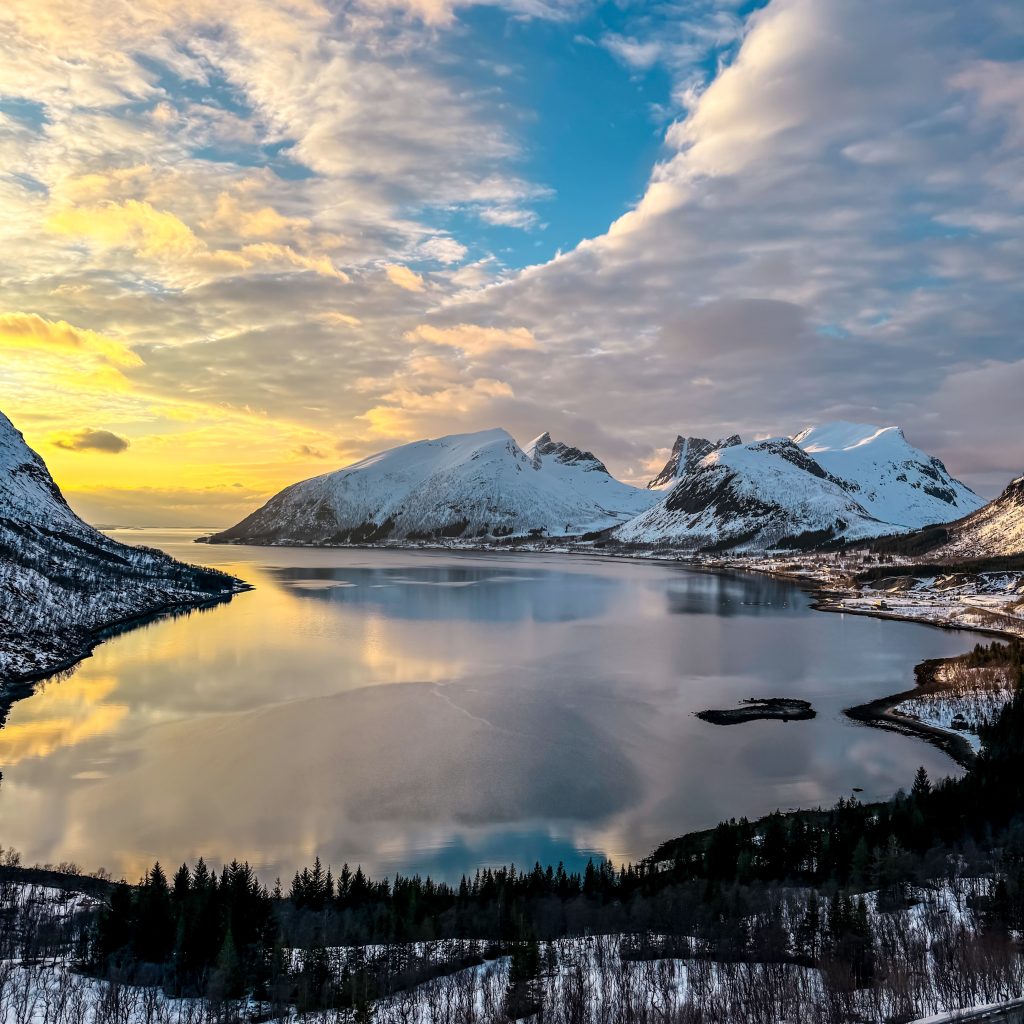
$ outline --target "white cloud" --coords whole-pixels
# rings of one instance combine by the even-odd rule
[[[393,284],[404,290],[412,292],[424,292],[425,284],[423,277],[404,265],[398,264],[386,265],[385,270],[388,280]]]
[[[478,355],[506,349],[519,349],[532,350],[537,348],[537,342],[531,331],[524,327],[504,328],[486,327],[470,323],[462,323],[449,327],[438,327],[423,323],[405,334],[406,340],[414,342],[425,342],[432,345],[459,349],[469,355]]]

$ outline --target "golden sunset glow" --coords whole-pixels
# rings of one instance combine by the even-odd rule
[[[128,711],[126,706],[105,701],[117,686],[117,679],[107,676],[91,678],[80,675],[51,686],[36,694],[31,702],[20,705],[0,732],[0,764],[15,765],[28,758],[47,756],[60,748],[74,746],[105,734],[116,728]]]

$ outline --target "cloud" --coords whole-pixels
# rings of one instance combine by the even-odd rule
[[[94,451],[112,454],[118,454],[128,449],[129,441],[125,438],[106,430],[89,428],[81,428],[52,435],[49,442],[56,447],[71,451]]]
[[[397,264],[392,264],[385,267],[387,279],[397,286],[407,291],[414,292],[423,292],[425,287],[424,279],[406,266]]]
[[[359,318],[349,314],[334,310],[330,310],[316,314],[315,318],[322,323],[332,326],[342,326],[353,328],[360,326],[362,322]]]
[[[0,344],[7,352],[11,350],[53,352],[59,350],[66,350],[75,353],[97,356],[106,362],[119,367],[137,366],[141,361],[138,356],[122,343],[91,330],[80,328],[62,320],[54,321],[48,320],[34,313],[10,312],[0,314]]]
[[[638,203],[604,232],[546,263],[467,288],[443,305],[446,317],[543,331],[545,370],[510,364],[502,375],[520,395],[528,379],[531,400],[618,425],[623,441],[662,448],[674,432],[790,433],[802,422],[841,417],[905,424],[912,441],[936,441],[935,452],[963,475],[992,457],[977,415],[957,443],[932,429],[929,396],[967,365],[987,360],[1010,361],[1019,353],[1019,326],[1024,310],[1012,280],[1024,271],[1019,225],[1024,214],[1024,146],[1018,132],[1020,60],[979,61],[979,54],[1007,54],[1005,8],[995,2],[963,7],[915,0],[898,11],[880,0],[851,5],[835,0],[774,0],[748,17],[739,44],[706,85],[688,94],[688,107],[665,134],[666,149]],[[1006,475],[1016,471],[1005,446],[997,447]],[[682,89],[690,72],[674,68]]]
[[[506,382],[491,378],[480,378],[467,385],[457,385],[429,391],[418,391],[410,387],[398,387],[383,396],[385,403],[369,409],[358,418],[367,423],[371,437],[399,440],[411,440],[446,432],[461,417],[479,417],[494,401],[513,398],[515,393]]]
[[[421,258],[435,260],[440,263],[448,265],[460,262],[464,259],[468,251],[467,247],[452,237],[440,235],[429,238],[418,246],[418,253]]]
[[[538,217],[535,211],[513,207],[486,207],[480,210],[480,217],[487,223],[494,225],[517,228],[525,230],[535,227],[538,222]]]
[[[777,0],[751,5],[695,0],[685,5],[619,5],[612,34],[597,29],[588,4],[508,0],[487,14],[500,72],[461,59],[480,28],[468,2],[138,1],[128,7],[67,0],[56,17],[53,5],[14,0],[0,9],[0,93],[20,98],[26,115],[0,121],[0,275],[14,316],[38,319],[0,326],[0,354],[10,404],[42,438],[82,423],[133,423],[132,458],[105,460],[103,481],[82,481],[96,461],[54,452],[57,469],[80,484],[129,482],[121,476],[164,437],[162,472],[222,486],[202,514],[229,522],[235,507],[226,480],[242,480],[257,495],[288,481],[297,445],[329,451],[335,437],[356,458],[382,441],[503,424],[524,438],[554,424],[623,474],[643,477],[642,463],[680,432],[777,434],[829,416],[902,423],[962,475],[981,465],[987,480],[1020,471],[984,388],[1017,376],[1024,273],[1020,29],[1003,0]],[[559,105],[529,107],[532,55],[515,45],[534,17],[555,59],[585,29],[609,49],[639,87],[635,107],[621,114],[668,127],[638,200],[611,224],[584,222],[592,236],[534,267],[521,238],[486,226],[535,227],[539,201],[595,210],[585,190],[554,193],[536,179]],[[246,438],[260,436],[260,461],[243,462]]]
[[[215,214],[208,220],[208,226],[215,228],[226,228],[246,238],[275,238],[307,232],[312,225],[310,218],[284,215],[269,204],[248,209],[237,196],[224,192],[217,197]]]
[[[164,527],[223,528],[237,521],[270,496],[266,491],[247,487],[222,486],[197,488],[144,486],[133,485],[125,487],[107,486],[65,490],[66,497],[76,512],[87,521],[106,527],[129,526]]]
[[[337,269],[327,255],[301,253],[289,245],[267,241],[244,244],[235,249],[212,248],[174,213],[157,209],[147,201],[129,199],[123,202],[108,201],[97,205],[68,207],[57,211],[47,220],[47,226],[55,232],[93,240],[101,247],[130,249],[137,257],[151,260],[167,270],[171,276],[199,274],[203,278],[211,272],[235,273],[248,270],[260,264],[287,264],[348,283],[348,275]],[[273,219],[265,212],[254,215],[266,221]],[[249,237],[243,225],[242,235]]]
[[[303,444],[298,446],[293,450],[294,454],[302,458],[323,459],[327,457],[325,453],[318,449],[309,445]]]
[[[470,323],[462,323],[449,327],[438,327],[423,323],[405,334],[406,341],[425,342],[432,345],[455,348],[469,355],[481,355],[505,349],[517,349],[532,350],[537,348],[537,342],[531,331],[524,327],[505,328],[485,327]]]

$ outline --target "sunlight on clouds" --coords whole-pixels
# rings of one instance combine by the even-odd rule
[[[392,264],[385,267],[388,279],[398,287],[411,292],[423,292],[425,287],[424,279],[419,275],[406,266],[398,264]]]
[[[48,227],[55,232],[94,240],[101,245],[112,247],[124,246],[130,248],[139,256],[189,258],[194,256],[204,247],[191,228],[171,213],[155,209],[150,203],[133,199],[120,203],[109,201],[93,206],[76,206],[56,212],[48,219]]]
[[[452,417],[471,415],[486,407],[493,398],[514,398],[514,392],[506,382],[489,378],[480,378],[467,387],[458,385],[430,392],[419,392],[407,387],[399,387],[383,396],[388,405],[381,405],[370,409],[358,418],[367,422],[372,435],[397,440],[409,440],[445,432],[452,424]]]
[[[505,349],[517,349],[532,350],[537,348],[537,342],[531,331],[524,327],[508,328],[485,327],[469,323],[463,323],[443,329],[422,323],[405,334],[406,340],[413,342],[424,342],[434,345],[455,348],[469,355],[479,355]]]
[[[0,368],[7,388],[4,409],[24,432],[30,445],[43,452],[55,479],[73,501],[98,522],[187,525],[202,521],[226,524],[294,479],[296,449],[331,451],[334,436],[298,422],[273,418],[257,411],[154,393],[124,371],[144,368],[141,358],[116,340],[70,324],[21,313],[0,314]],[[173,480],[181,490],[172,495],[167,483]]]
[[[84,355],[97,357],[116,366],[126,367],[137,366],[142,362],[127,346],[90,330],[77,328],[64,321],[50,321],[33,313],[11,312],[0,314],[0,345],[5,354],[16,352],[34,352],[50,353],[61,349]]]
[[[211,227],[224,227],[237,231],[242,237],[266,239],[308,230],[312,223],[309,218],[285,216],[271,206],[267,205],[252,209],[246,209],[236,196],[221,192],[217,199],[215,213],[205,225]]]
[[[315,319],[322,323],[332,326],[344,326],[352,328],[360,326],[362,322],[358,317],[338,311],[326,311],[315,315]]]
[[[296,452],[365,456],[388,440],[494,425],[537,432],[553,409],[587,429],[579,436],[621,472],[679,431],[749,432],[838,409],[855,418],[879,407],[911,428],[944,376],[976,358],[1008,359],[1019,345],[1021,158],[1024,128],[1018,36],[992,19],[1004,1],[907,0],[897,13],[885,0],[769,0],[765,4],[618,5],[613,20],[577,0],[490,0],[487,18],[456,20],[478,0],[255,0],[236,6],[216,0],[10,0],[0,6],[0,92],[16,101],[0,118],[0,273],[7,297],[0,335],[6,406],[53,462],[59,481],[144,523],[151,516],[124,496],[137,485],[156,517],[188,503],[167,487],[172,478],[221,521],[306,471]],[[569,110],[558,96],[532,88],[531,20],[548,19],[538,59],[560,60],[584,40],[612,51],[631,74],[632,109],[572,107],[580,132],[552,141],[551,129]],[[664,85],[651,131],[675,116],[660,152],[635,157],[639,180],[595,205],[591,190],[538,179],[612,137],[588,127],[588,116],[649,118]],[[557,202],[558,257],[542,263],[546,235],[504,247],[513,230],[539,228],[534,205]],[[50,442],[88,427],[131,441],[123,455],[56,448]],[[485,32],[498,64],[465,60]],[[808,336],[821,323],[841,325],[846,337]],[[637,185],[642,197],[602,235],[603,221],[628,207]]]
[[[89,239],[104,247],[133,249],[135,255],[189,271],[243,271],[260,264],[285,263],[348,283],[348,275],[337,269],[326,255],[304,255],[288,245],[272,242],[249,243],[234,250],[212,249],[186,224],[174,214],[154,208],[149,202],[130,199],[123,202],[108,201],[92,206],[75,206],[55,212],[47,222],[51,230],[63,234]]]

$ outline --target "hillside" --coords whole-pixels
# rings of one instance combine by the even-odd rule
[[[86,655],[95,641],[97,632],[125,621],[172,608],[185,608],[224,598],[243,586],[238,581],[214,570],[185,565],[160,552],[117,543],[84,523],[70,508],[40,457],[30,448],[8,418],[0,412],[0,701],[11,683],[54,671]]]
[[[945,524],[936,524],[901,537],[881,541],[872,546],[878,553],[897,554],[915,558],[925,557],[931,563],[961,562],[1024,555],[1024,475],[1011,481],[997,498],[966,516]]]

